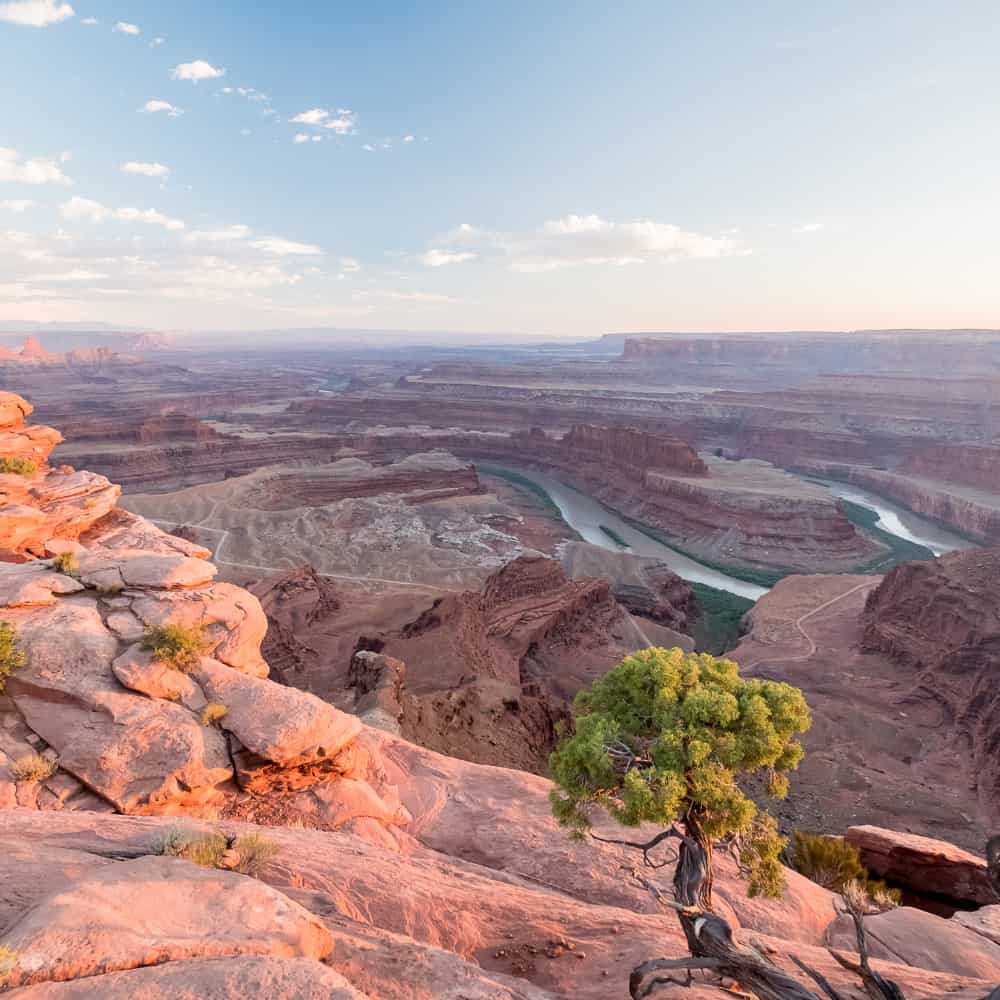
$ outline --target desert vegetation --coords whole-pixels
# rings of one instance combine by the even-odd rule
[[[741,678],[736,663],[704,654],[651,648],[624,659],[614,670],[576,695],[574,728],[551,755],[553,814],[579,838],[587,835],[639,851],[645,868],[654,870],[675,862],[672,899],[636,868],[634,876],[662,905],[676,912],[688,943],[690,958],[652,959],[635,967],[629,980],[632,998],[645,997],[664,978],[649,978],[665,970],[706,970],[738,981],[743,989],[762,1000],[815,1000],[816,995],[756,950],[738,947],[728,922],[713,911],[713,852],[721,842],[732,852],[748,882],[748,894],[780,897],[785,882],[780,857],[786,842],[778,833],[776,821],[744,792],[740,783],[751,776],[764,776],[769,796],[782,799],[788,792],[788,773],[797,767],[803,752],[797,738],[810,727],[810,713],[801,691],[785,683]],[[873,897],[845,857],[833,858],[833,847],[823,861],[841,887],[844,910],[854,920],[859,948],[859,962],[834,953],[834,958],[861,978],[870,997],[900,1000],[898,986],[883,979],[869,966],[862,918],[887,901]],[[591,831],[593,812],[599,807],[625,828],[653,822],[663,829],[647,841],[600,838]],[[840,998],[819,973],[798,962],[829,998]],[[805,840],[802,845],[819,864],[819,848]],[[676,840],[676,851],[664,851]]]
[[[872,879],[867,869],[862,864],[858,850],[841,837],[795,831],[784,858],[791,867],[812,881],[834,892],[843,893],[850,886],[855,893],[860,890],[867,905],[875,905],[883,909],[900,904],[901,892],[888,886],[884,881]]]
[[[38,470],[38,463],[32,459],[22,456],[4,456],[0,458],[0,474],[12,474],[24,476],[34,475]]]
[[[183,672],[189,672],[194,669],[205,648],[206,643],[203,631],[200,627],[188,627],[174,622],[161,625],[151,626],[145,630],[141,645],[143,649],[151,653],[153,658]]]
[[[202,710],[200,718],[202,726],[208,726],[217,724],[226,716],[227,712],[226,706],[220,703],[208,703]]]
[[[58,554],[53,558],[52,563],[53,569],[62,574],[76,578],[79,576],[80,567],[78,558],[73,552],[64,552]]]
[[[31,752],[20,757],[8,766],[8,770],[13,780],[18,782],[41,781],[51,777],[58,768],[56,763],[38,752]]]
[[[157,853],[166,856],[177,857],[207,868],[225,868],[256,877],[267,862],[278,854],[278,846],[259,834],[253,833],[240,836],[228,836],[219,832],[199,834],[177,827],[168,831],[159,845]]]
[[[25,658],[17,643],[17,635],[15,627],[7,622],[0,622],[0,694],[4,691],[6,679],[16,670],[24,665]]]

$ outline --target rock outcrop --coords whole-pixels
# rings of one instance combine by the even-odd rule
[[[57,430],[43,426],[27,427],[24,422],[34,409],[27,401],[11,393],[0,393],[0,459],[6,462],[0,474],[0,557],[8,560],[46,555],[45,543],[53,539],[75,539],[114,507],[121,490],[103,477],[87,472],[76,472],[68,466],[52,468],[47,463],[51,450],[63,439]]]
[[[997,582],[1000,577],[1000,548],[952,553],[930,562],[905,563],[892,571],[869,597],[864,612],[863,648],[884,653],[905,670],[911,685],[911,699],[932,703],[945,713],[954,746],[969,762],[983,808],[996,814],[1000,791],[1000,605],[997,599]]]
[[[52,761],[52,774],[40,778],[33,794],[0,772],[0,801],[60,809],[103,808],[131,814],[166,813],[306,816],[313,825],[341,825],[377,814],[387,828],[407,822],[393,789],[380,787],[377,762],[358,745],[362,724],[313,695],[267,680],[268,666],[259,649],[268,624],[258,599],[243,589],[218,581],[207,549],[166,533],[139,517],[113,508],[117,490],[100,477],[48,467],[45,452],[31,475],[7,474],[3,480],[25,480],[13,502],[0,509],[0,603],[0,619],[12,627],[24,661],[6,681],[6,694],[16,715],[5,714],[17,736],[1,745],[5,763],[41,746]],[[143,647],[144,635],[167,625],[181,629],[197,646],[194,660],[181,669],[155,657]],[[0,400],[10,436],[52,440],[54,433],[23,426],[31,406],[7,393]],[[51,493],[67,478],[98,484],[103,503],[52,502]],[[14,528],[25,520],[32,525],[30,536]]]
[[[963,909],[982,907],[1000,903],[988,880],[986,863],[981,857],[962,850],[947,842],[872,826],[848,827],[845,837],[858,851],[863,865],[873,874],[907,890],[918,897],[927,897]]]

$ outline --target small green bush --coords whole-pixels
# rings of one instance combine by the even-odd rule
[[[32,752],[22,756],[12,763],[8,765],[8,769],[13,779],[18,782],[41,781],[51,777],[59,767],[55,762],[36,752]]]
[[[221,868],[224,856],[231,848],[240,858],[233,870],[251,876],[257,876],[267,862],[279,853],[277,845],[259,834],[253,833],[234,838],[221,833],[196,834],[175,826],[167,832],[158,848],[158,853],[165,856],[178,857],[207,868]]]
[[[179,828],[173,828],[167,832],[161,843],[159,853],[162,855],[182,858],[203,867],[213,868],[218,866],[229,845],[226,837],[219,833],[197,835]]]
[[[11,673],[24,665],[25,659],[23,652],[18,648],[16,630],[14,626],[7,622],[0,622],[0,694],[4,691],[6,679]]]
[[[227,715],[227,709],[225,705],[218,703],[209,703],[203,708],[200,721],[203,726],[209,726],[219,722]]]
[[[101,596],[115,596],[121,593],[123,589],[122,584],[116,583],[112,583],[112,584],[100,585],[96,587],[97,593]]]
[[[52,564],[52,568],[58,572],[71,577],[78,578],[80,569],[79,561],[76,555],[71,552],[65,552],[57,554],[53,559]]]
[[[857,849],[840,837],[808,833],[803,831],[795,831],[789,853],[791,867],[812,881],[832,891],[839,892],[850,882],[867,877],[867,872],[861,863]]]
[[[38,470],[38,465],[35,460],[21,456],[6,456],[0,458],[0,474],[13,474],[25,476],[34,475]]]
[[[152,653],[153,657],[183,672],[189,672],[194,669],[206,645],[204,634],[200,627],[186,627],[181,624],[168,624],[147,627],[142,640],[141,648]]]
[[[240,860],[235,870],[243,874],[257,876],[266,863],[275,857],[279,852],[277,845],[259,834],[253,833],[237,838],[234,845],[240,856]]]
[[[900,904],[901,891],[888,887],[884,881],[869,878],[869,871],[862,865],[858,850],[841,837],[806,833],[797,830],[793,835],[793,841],[788,853],[788,861],[794,870],[827,889],[840,893],[861,891],[867,900],[867,904],[880,909],[886,909]]]

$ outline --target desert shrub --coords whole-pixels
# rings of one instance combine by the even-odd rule
[[[229,846],[227,838],[219,832],[200,835],[178,828],[171,828],[165,835],[158,852],[162,855],[182,858],[200,866],[212,868],[218,866]]]
[[[867,872],[861,863],[857,849],[840,837],[795,831],[787,856],[790,867],[812,881],[832,891],[839,892],[849,883],[862,878],[867,878]]]
[[[179,827],[172,827],[165,835],[158,848],[158,853],[165,856],[178,857],[207,868],[220,868],[227,851],[234,850],[240,858],[233,870],[245,875],[256,876],[268,861],[277,855],[279,850],[275,844],[259,834],[253,833],[234,838],[221,833],[198,834]]]
[[[235,870],[243,874],[257,876],[266,863],[276,856],[279,852],[277,845],[259,834],[253,833],[239,837],[235,842],[234,846],[240,856],[240,860]]]
[[[227,709],[225,705],[218,703],[209,703],[203,708],[200,721],[203,726],[207,726],[215,724],[221,721],[227,714]]]
[[[169,623],[147,627],[142,640],[141,648],[152,653],[153,657],[183,672],[189,672],[194,669],[205,647],[205,638],[201,628]]]
[[[38,465],[35,460],[21,456],[5,456],[0,458],[0,474],[13,474],[27,476],[35,474],[38,470]]]
[[[0,694],[4,691],[6,678],[15,670],[23,666],[25,661],[24,653],[18,648],[16,630],[14,626],[7,622],[0,622]]]
[[[115,596],[121,593],[123,589],[122,584],[116,583],[112,583],[112,584],[100,585],[96,587],[97,593],[101,596]]]
[[[83,501],[83,507],[85,510],[89,510],[93,509],[97,506],[97,502],[94,498],[89,498]]]
[[[4,945],[0,945],[0,987],[3,986],[16,965],[18,956],[17,952]]]
[[[841,837],[795,831],[791,845],[785,856],[791,868],[825,888],[843,894],[862,894],[865,908],[883,910],[899,905],[901,897],[900,891],[889,887],[884,881],[870,878],[868,870],[862,865],[858,850]]]
[[[64,552],[56,555],[52,561],[52,568],[58,572],[75,578],[79,576],[80,567],[78,558],[73,552]]]
[[[22,756],[12,763],[8,765],[8,769],[13,779],[18,782],[41,781],[50,777],[56,772],[58,764],[37,752],[31,752]]]

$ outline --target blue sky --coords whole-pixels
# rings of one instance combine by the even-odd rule
[[[622,330],[830,329],[891,326],[1000,326],[997,263],[1000,69],[995,56],[1000,10],[996,3],[683,3],[659,2],[271,3],[0,0],[0,320],[97,320],[165,329],[326,326],[578,334]]]

